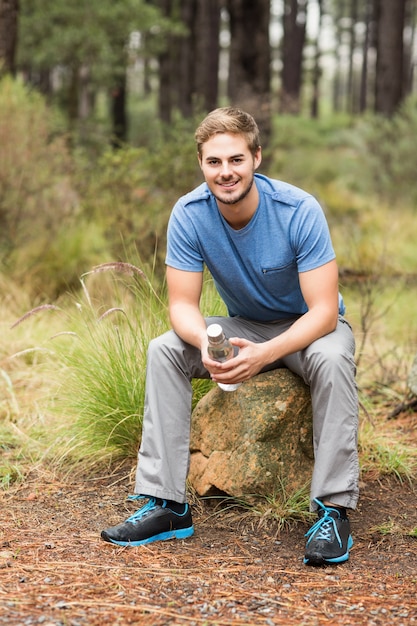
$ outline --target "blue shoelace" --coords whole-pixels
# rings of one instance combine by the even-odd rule
[[[129,495],[127,500],[134,501],[139,500],[148,499],[148,501],[145,505],[140,508],[127,519],[126,522],[134,522],[138,520],[145,514],[155,509],[156,507],[156,498],[140,495]]]
[[[332,529],[340,547],[342,547],[342,543],[335,518],[330,513],[331,511],[335,511],[335,509],[329,508],[324,505],[319,501],[315,500],[318,505],[324,510],[324,514],[317,521],[308,531],[305,536],[310,537],[308,543],[313,539],[328,541],[332,541]]]

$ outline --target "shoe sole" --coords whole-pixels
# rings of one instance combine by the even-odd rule
[[[194,534],[194,527],[193,526],[183,529],[173,530],[158,534],[142,540],[138,541],[119,541],[112,539],[103,533],[101,535],[104,540],[111,543],[125,547],[135,547],[147,544],[158,541],[163,541],[173,539],[184,539],[189,537]]]
[[[353,545],[353,539],[349,535],[347,545],[347,551],[341,556],[329,559],[324,558],[317,555],[317,558],[304,558],[303,562],[307,565],[317,565],[334,564],[346,562],[349,558],[349,551]]]

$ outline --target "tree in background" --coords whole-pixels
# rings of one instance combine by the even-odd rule
[[[102,102],[104,92],[109,106],[113,144],[119,145],[129,139],[128,105],[140,98],[158,102],[156,117],[169,126],[177,113],[186,119],[230,101],[255,113],[265,138],[270,134],[271,102],[279,101],[279,111],[298,115],[305,107],[305,97],[311,98],[310,109],[312,117],[319,116],[320,102],[333,86],[333,109],[351,114],[374,110],[390,117],[414,87],[416,0],[233,0],[91,0],[87,3],[82,0],[45,2],[41,0],[20,0],[19,52],[17,68],[24,78],[60,105],[67,115],[70,128],[79,128],[81,120],[89,120]],[[0,0],[0,53],[4,68],[14,68],[13,42],[17,40],[9,21],[17,16],[17,0]],[[276,26],[280,24],[273,79],[271,84],[271,47],[269,31]],[[317,31],[310,34],[311,18],[318,14]],[[136,91],[131,90],[133,75]],[[139,82],[145,87],[138,91]]]
[[[323,0],[317,0],[318,10],[317,31],[315,39],[313,43],[314,48],[312,72],[312,95],[310,109],[312,119],[317,119],[319,115],[320,87],[320,79],[322,74],[321,65],[321,50],[320,41],[322,33]]]
[[[191,117],[197,113],[211,110],[218,106],[221,11],[225,9],[230,32],[228,98],[256,115],[266,142],[270,132],[270,46],[269,42],[270,0],[260,0],[254,3],[250,0],[231,0],[224,3],[219,0],[181,0],[155,0],[164,16],[175,23],[182,22],[184,30],[170,36],[168,42],[158,56],[159,68],[159,116],[164,123],[171,123],[173,109],[178,109],[184,117]]]
[[[409,0],[406,2],[405,13],[405,31],[403,39],[405,71],[404,73],[405,91],[407,95],[411,94],[413,90],[413,82],[415,71],[415,66],[417,61],[416,56],[416,37],[417,15],[417,0]]]
[[[21,0],[20,26],[19,67],[24,73],[27,81],[35,85],[50,98],[56,92],[60,94],[60,103],[67,113],[71,129],[82,115],[87,115],[97,93],[105,88],[111,95],[112,107],[112,133],[115,140],[124,140],[127,134],[125,105],[126,75],[129,59],[129,37],[134,30],[146,31],[157,25],[164,26],[157,8],[141,0],[125,0],[118,2],[107,0],[70,0],[56,0],[48,4],[42,0]]]
[[[280,100],[280,108],[281,112],[286,113],[299,114],[301,107],[301,92],[303,73],[303,55],[306,36],[307,16],[308,0],[284,0],[283,21],[282,64],[282,78]]]
[[[220,29],[220,12],[221,4],[219,0],[205,0],[205,2],[196,1],[195,55],[191,54],[195,59],[194,67],[195,87],[195,106],[205,111],[209,111],[215,108],[218,103],[219,61],[220,47],[219,43]]]
[[[172,96],[173,85],[174,79],[173,74],[172,53],[174,42],[170,34],[167,35],[166,45],[162,45],[158,53],[159,77],[159,88],[158,107],[159,119],[168,125],[171,121],[172,107],[173,107]],[[172,15],[173,9],[173,0],[157,0],[157,5],[164,17],[168,18]],[[153,38],[158,40],[160,38]]]
[[[403,99],[405,82],[405,66],[403,36],[405,25],[406,8],[407,0],[376,0],[377,14],[377,52],[375,98],[375,111],[391,117]]]
[[[159,92],[158,97],[160,119],[167,124],[171,122],[173,110],[178,109],[185,118],[192,117],[196,110],[211,110],[217,106],[218,92],[220,13],[220,0],[206,0],[202,3],[197,0],[155,0],[165,18],[171,20],[172,25],[178,26],[168,36],[158,55],[159,71]]]
[[[259,0],[255,2],[248,0],[228,0],[226,7],[229,13],[230,25],[230,53],[228,89],[230,101],[234,104],[240,106],[255,116],[259,125],[264,142],[267,143],[271,130],[271,74],[270,70],[271,58],[269,35],[270,13],[270,0]]]
[[[371,28],[373,12],[373,0],[365,0],[364,13],[364,34],[362,46],[362,64],[360,80],[360,90],[358,110],[361,114],[367,109],[368,97],[368,72],[369,52],[372,33],[371,32]]]
[[[15,61],[16,53],[18,20],[19,0],[0,0],[0,76],[7,73],[15,74],[16,66]]]
[[[396,111],[405,98],[412,91],[413,68],[416,62],[413,54],[415,44],[416,0],[339,0],[327,5],[327,10],[334,20],[335,32],[334,58],[335,62],[335,76],[333,86],[333,102],[335,111],[345,110],[353,114],[370,110],[391,117]]]

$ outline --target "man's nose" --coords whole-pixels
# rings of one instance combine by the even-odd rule
[[[226,161],[227,162],[222,162],[221,167],[221,174],[223,177],[227,177],[231,175],[231,171],[230,164]]]

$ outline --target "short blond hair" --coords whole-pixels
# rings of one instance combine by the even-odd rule
[[[235,107],[222,107],[214,110],[208,114],[198,127],[195,133],[195,138],[199,155],[201,156],[203,144],[216,134],[229,133],[243,135],[252,154],[255,155],[260,146],[260,136],[259,129],[255,120],[251,115]]]

